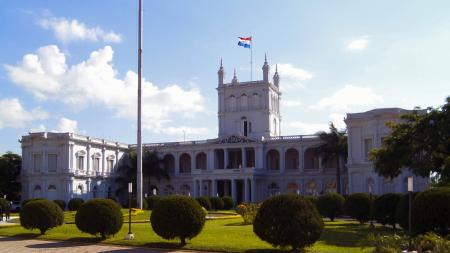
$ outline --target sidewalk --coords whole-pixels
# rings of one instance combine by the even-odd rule
[[[196,251],[180,250],[173,250],[153,249],[138,247],[117,246],[104,244],[91,244],[74,242],[60,241],[53,241],[30,239],[24,239],[13,237],[0,237],[0,253],[17,253],[34,252],[77,253],[92,253],[96,252],[113,253],[166,253],[170,252],[179,253],[196,253]]]

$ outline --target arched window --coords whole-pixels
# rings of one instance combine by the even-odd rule
[[[304,163],[305,169],[318,169],[319,167],[319,158],[314,148],[308,148],[305,152],[304,159]]]
[[[171,185],[166,185],[166,187],[164,189],[164,193],[166,196],[174,194],[174,187]]]
[[[101,154],[99,153],[94,153],[92,156],[92,165],[93,171],[94,171],[98,172],[100,168],[100,162]]]
[[[295,193],[295,194],[299,193],[299,187],[297,183],[293,182],[292,182],[288,184],[287,187],[287,192],[290,193]]]
[[[240,98],[240,106],[241,110],[247,110],[248,108],[248,98],[246,94],[242,94]]]
[[[201,152],[196,155],[196,169],[206,170],[207,168],[207,157],[205,153],[203,152]]]
[[[278,151],[274,149],[272,149],[268,151],[266,157],[267,165],[267,169],[272,170],[279,170],[280,168],[280,156]]]
[[[253,108],[255,109],[259,109],[260,105],[260,101],[258,93],[253,93],[253,101],[252,105],[253,103]]]
[[[173,155],[171,154],[167,154],[163,157],[163,161],[164,169],[169,173],[174,173],[175,171],[175,159]]]
[[[56,190],[56,186],[53,185],[49,185],[48,188],[48,190]]]
[[[236,111],[236,99],[234,95],[231,95],[229,98],[229,110],[232,111]]]
[[[83,150],[76,152],[76,166],[77,170],[83,171],[84,169],[84,157],[86,156],[86,152]]]
[[[33,192],[33,197],[36,198],[41,198],[42,196],[41,186],[39,185],[35,185]]]
[[[280,193],[280,190],[278,184],[277,184],[273,182],[274,183],[271,183],[268,187],[268,195],[270,196],[274,196]]]
[[[35,185],[34,190],[35,191],[41,191],[41,186],[39,185]]]
[[[327,193],[336,192],[337,187],[336,180],[328,180],[325,186],[325,192]]]
[[[289,148],[285,153],[285,165],[286,169],[290,169],[294,170],[299,168],[299,152],[295,149],[293,148]]]
[[[77,190],[78,194],[83,194],[83,185],[79,184],[77,187]]]
[[[191,158],[189,154],[185,153],[183,153],[180,157],[179,166],[180,164],[180,173],[190,173],[191,171]]]
[[[316,181],[314,180],[310,180],[306,185],[306,193],[307,195],[311,195],[316,196],[318,192],[317,186],[318,186]]]

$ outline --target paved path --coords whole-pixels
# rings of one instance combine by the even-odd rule
[[[11,237],[0,237],[0,253],[7,253],[41,252],[64,253],[92,253],[96,252],[113,253],[167,253],[171,252],[176,253],[198,253],[194,251],[180,250],[170,250],[152,249],[137,247],[130,247],[99,244],[90,244],[73,242],[59,241],[53,241],[29,239],[23,239]]]

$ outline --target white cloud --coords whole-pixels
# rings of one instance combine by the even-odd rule
[[[30,130],[28,131],[33,132],[45,132],[47,128],[46,127],[46,126],[42,124],[38,124],[40,125],[30,128]]]
[[[60,133],[67,132],[76,132],[77,130],[78,122],[75,120],[73,120],[63,117],[58,121],[56,132],[62,132]]]
[[[39,120],[48,118],[48,114],[44,111],[39,108],[35,108],[30,111],[25,110],[17,98],[6,98],[4,99],[0,99],[0,129],[5,127],[18,128],[25,127],[29,123],[36,120]]]
[[[302,102],[301,102],[297,100],[281,100],[282,106],[287,107],[298,107],[303,105]]]
[[[100,40],[105,42],[118,43],[122,42],[122,36],[119,34],[112,31],[107,32],[98,26],[94,27],[89,27],[85,24],[75,19],[70,20],[65,18],[58,18],[53,17],[49,18],[44,18],[39,21],[39,24],[42,28],[53,31],[56,38],[65,43],[76,41],[83,41],[83,40],[96,42]]]
[[[383,99],[381,96],[374,93],[371,88],[365,87],[360,87],[352,85],[345,85],[343,88],[337,91],[330,96],[321,99],[316,105],[310,106],[311,109],[326,109],[328,108],[334,111],[348,111],[352,107],[370,106],[383,101]]]
[[[303,82],[310,80],[314,77],[314,74],[304,69],[296,67],[289,63],[279,63],[281,64],[277,64],[278,71],[280,76],[280,88],[283,90],[287,90],[291,89],[302,88],[303,86]],[[272,66],[272,69],[275,69],[275,66]]]
[[[98,104],[103,105],[115,112],[115,116],[128,119],[134,121],[136,117],[137,103],[137,74],[132,71],[128,71],[123,79],[117,78],[117,72],[113,67],[112,62],[114,53],[110,45],[92,52],[87,60],[75,65],[69,66],[65,63],[65,56],[54,44],[37,49],[37,54],[29,54],[24,56],[21,62],[14,66],[6,65],[6,70],[11,81],[24,88],[40,99],[52,99],[57,100],[79,109],[91,104]],[[174,84],[161,88],[143,78],[142,87],[142,118],[143,128],[157,133],[161,131],[173,117],[180,116],[187,117],[204,111],[204,99],[197,87],[184,88]]]
[[[204,135],[208,133],[209,131],[209,129],[204,127],[197,127],[199,128],[191,127],[187,127],[183,126],[181,127],[168,127],[161,129],[161,133],[162,132],[168,135],[176,135],[183,136],[184,134],[189,135]]]
[[[308,123],[300,121],[294,121],[292,122],[286,122],[286,127],[288,128],[288,132],[291,132],[297,134],[307,135],[311,134],[315,134],[320,131],[327,131],[329,128],[328,124],[316,123]]]
[[[361,39],[357,39],[352,41],[347,45],[347,49],[353,51],[360,51],[364,50],[368,47],[368,43],[369,43],[368,39],[362,38]]]
[[[333,122],[334,126],[338,129],[342,129],[346,128],[346,125],[344,121],[345,115],[346,114],[340,113],[332,113],[328,116],[330,117],[330,121]]]

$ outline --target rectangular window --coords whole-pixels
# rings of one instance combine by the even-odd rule
[[[93,170],[95,171],[99,171],[99,168],[100,158],[93,158]]]
[[[48,171],[51,172],[56,172],[57,168],[57,155],[55,154],[49,154],[48,157]]]
[[[83,169],[84,171],[84,156],[78,156],[77,159],[77,169],[82,171]]]
[[[108,160],[107,163],[107,170],[108,172],[112,172],[114,165],[114,160]]]
[[[42,164],[42,155],[40,154],[34,154],[33,159],[33,171],[36,172],[40,172],[40,171]]]
[[[247,121],[244,121],[244,136],[247,136]]]
[[[365,160],[368,160],[369,157],[369,153],[372,148],[372,138],[369,138],[364,140],[364,156]]]

